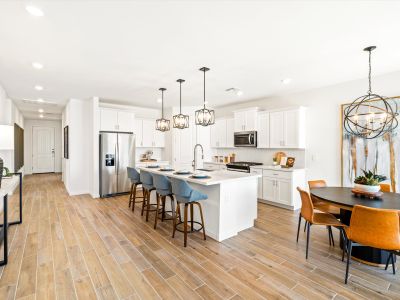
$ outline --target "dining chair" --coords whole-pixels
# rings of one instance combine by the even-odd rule
[[[301,219],[304,218],[307,223],[307,231],[306,254],[306,259],[308,259],[309,246],[310,234],[310,229],[312,225],[321,225],[329,227],[329,238],[332,238],[331,226],[337,227],[340,231],[342,235],[343,239],[345,238],[343,229],[344,225],[331,214],[322,212],[315,212],[313,203],[309,194],[309,193],[303,190],[299,187],[297,187],[298,192],[299,191],[302,203],[301,210],[299,216],[296,242],[298,242],[301,223]],[[343,253],[342,258],[343,260]]]
[[[131,183],[131,187],[129,199],[129,203],[128,204],[130,208],[132,204],[132,211],[134,211],[136,202],[141,203],[145,200],[140,201],[136,201],[136,199],[144,199],[144,189],[142,189],[142,196],[137,196],[137,186],[142,184],[140,180],[140,174],[136,169],[131,167],[127,167],[128,178],[130,179]],[[143,209],[142,211],[142,216],[143,214]]]
[[[348,281],[349,267],[351,259],[351,255],[352,247],[359,245],[367,246],[384,250],[391,252],[393,272],[395,275],[394,253],[400,250],[400,235],[399,212],[395,210],[373,208],[357,205],[353,207],[350,223],[350,226],[345,228],[345,231],[347,239],[347,259],[345,279],[345,285]]]
[[[380,186],[380,190],[383,192],[391,192],[391,185],[387,183],[381,183]]]

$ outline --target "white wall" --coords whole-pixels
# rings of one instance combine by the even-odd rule
[[[326,179],[329,185],[341,185],[341,123],[340,119],[341,109],[341,104],[350,103],[356,98],[366,93],[368,86],[368,82],[366,78],[362,79],[322,88],[300,93],[292,94],[282,97],[273,97],[227,106],[216,108],[217,117],[227,116],[231,116],[233,110],[242,108],[255,106],[266,109],[284,108],[294,106],[307,106],[306,119],[306,140],[305,163],[307,170],[307,179]],[[400,72],[396,72],[388,74],[373,77],[373,92],[386,96],[400,96]]]
[[[62,172],[62,155],[63,151],[62,146],[62,137],[61,120],[35,120],[27,119],[25,120],[24,137],[24,150],[25,174],[32,174],[32,167],[33,135],[33,127],[38,126],[49,127],[54,128],[55,136],[55,172]]]

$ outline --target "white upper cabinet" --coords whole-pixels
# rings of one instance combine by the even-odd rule
[[[134,127],[133,132],[135,135],[136,147],[142,147],[143,145],[143,130],[142,119],[135,119],[134,123]]]
[[[215,125],[217,129],[218,143],[218,147],[226,147],[227,138],[226,135],[226,119],[223,119],[216,121]]]
[[[138,119],[134,122],[135,126],[134,132],[136,135],[136,147],[157,147],[161,148],[165,147],[165,133],[156,130],[155,125],[156,119]]]
[[[210,144],[212,148],[233,148],[234,146],[234,137],[233,139],[234,131],[234,119],[216,119],[215,124],[211,126],[210,137]]]
[[[233,148],[234,146],[234,119],[232,118],[226,120],[226,147],[229,148]]]
[[[258,113],[257,122],[257,148],[269,148],[270,146],[270,127],[269,112],[260,112]]]
[[[270,148],[305,148],[305,112],[304,108],[299,108],[277,112],[270,112]]]
[[[252,108],[250,109],[242,110],[234,112],[234,130],[235,132],[248,131],[253,131],[257,130],[257,108]]]
[[[129,132],[133,132],[134,128],[134,124],[135,116],[133,112],[122,111],[113,109],[105,108],[100,108],[100,131],[110,131]]]

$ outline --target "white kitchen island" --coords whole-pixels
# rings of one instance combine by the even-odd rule
[[[208,199],[200,201],[203,209],[205,223],[206,235],[218,241],[222,241],[236,235],[243,230],[254,226],[254,221],[257,217],[257,189],[258,179],[262,175],[256,174],[239,172],[223,170],[206,172],[212,178],[204,179],[196,179],[189,177],[192,175],[177,175],[172,172],[159,171],[159,169],[145,168],[138,168],[151,173],[161,174],[170,177],[178,178],[186,181],[195,189],[208,195]],[[200,220],[197,209],[195,209],[194,220]],[[155,203],[155,192],[152,192],[151,203]],[[167,210],[170,210],[168,199],[166,202]],[[155,216],[153,212],[152,218]]]

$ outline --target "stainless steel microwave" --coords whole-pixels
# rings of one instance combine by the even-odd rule
[[[255,131],[247,131],[243,132],[235,132],[234,135],[234,146],[237,147],[257,147],[257,132]]]

